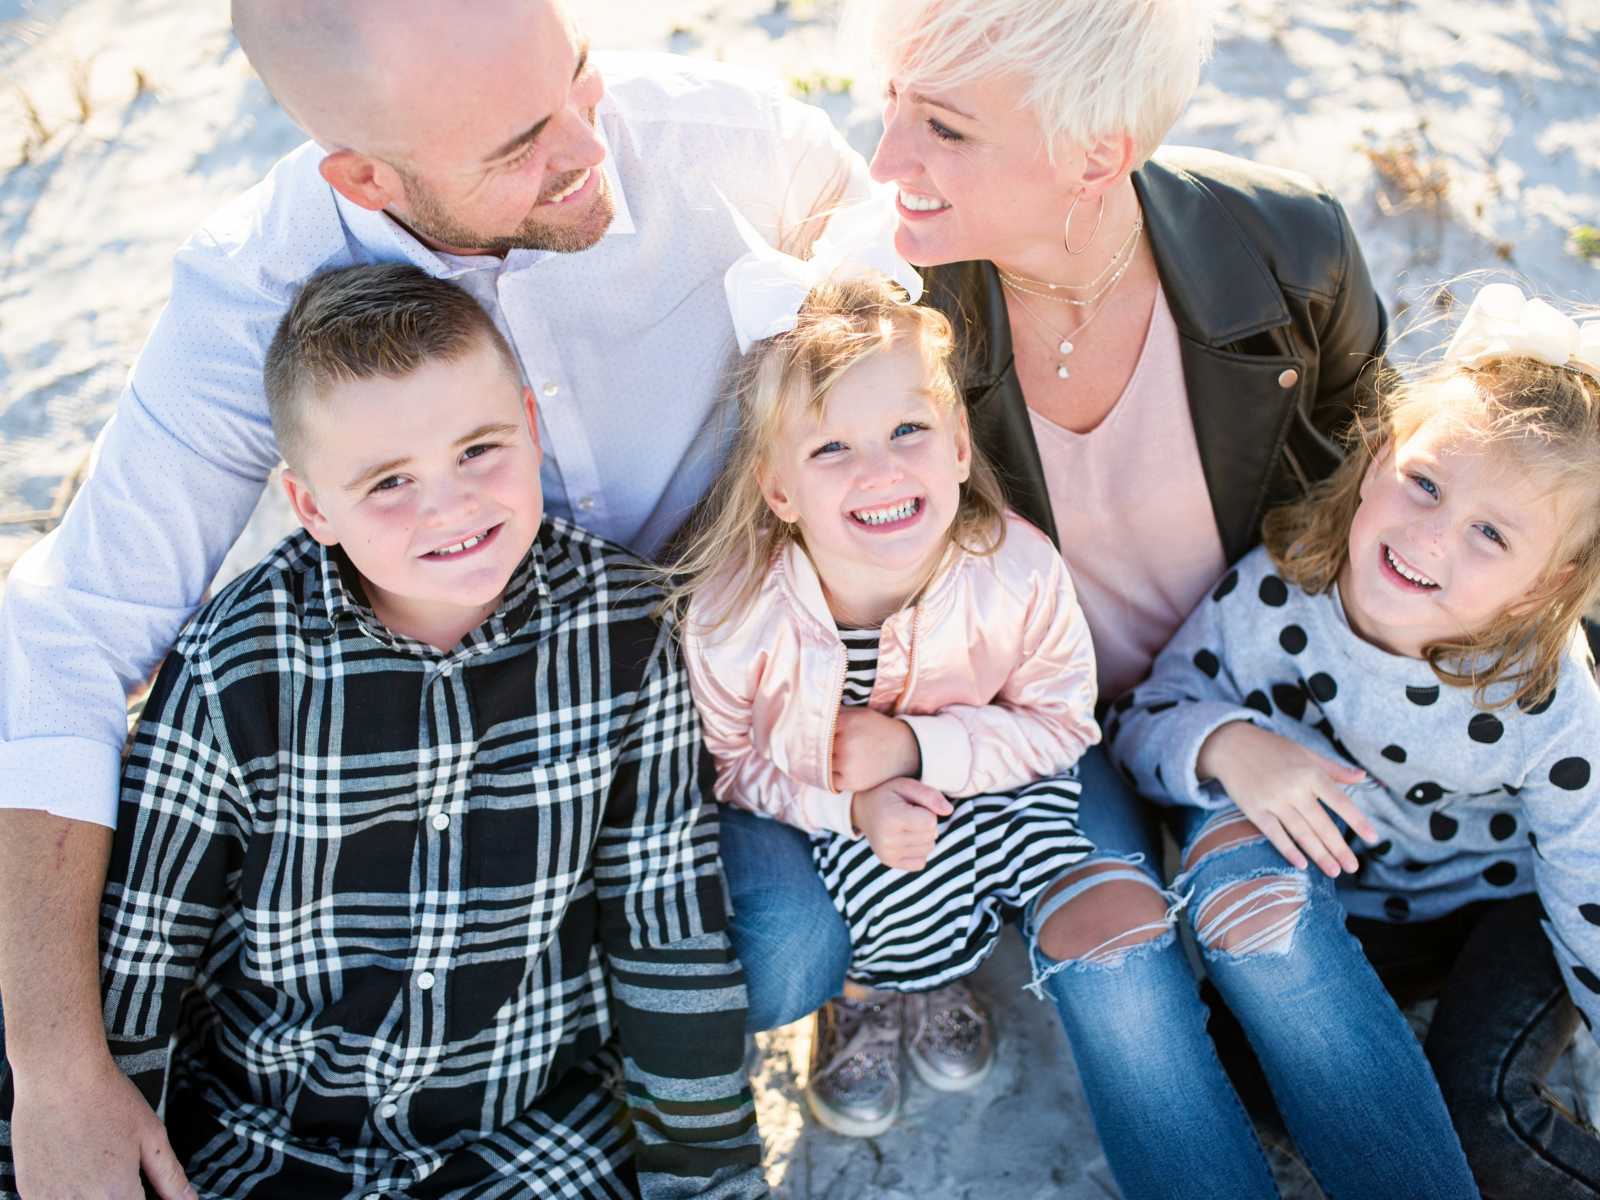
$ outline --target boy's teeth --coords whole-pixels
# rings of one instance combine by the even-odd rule
[[[917,511],[920,501],[916,499],[911,499],[891,507],[855,511],[850,515],[859,522],[870,525],[880,525],[908,518]]]
[[[1387,560],[1393,569],[1404,578],[1410,581],[1426,587],[1439,587],[1436,582],[1403,564],[1389,547],[1385,547],[1385,553]]]
[[[950,207],[947,203],[937,198],[919,195],[901,190],[899,194],[900,201],[908,209],[915,211],[935,211]]]
[[[481,533],[454,545],[440,548],[430,552],[432,556],[447,556],[459,553],[471,548],[483,541],[488,533]]]

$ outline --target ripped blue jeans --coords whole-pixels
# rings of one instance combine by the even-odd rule
[[[1259,1141],[1206,1031],[1208,1011],[1174,926],[1183,919],[1197,932],[1208,974],[1247,1032],[1295,1145],[1327,1195],[1343,1197],[1476,1197],[1478,1193],[1423,1051],[1346,926],[1332,881],[1314,869],[1296,872],[1253,827],[1231,826],[1244,840],[1189,863],[1189,851],[1207,832],[1229,827],[1229,818],[1191,809],[1175,814],[1186,868],[1168,889],[1160,879],[1161,845],[1155,810],[1133,795],[1097,746],[1081,761],[1081,827],[1100,850],[1069,873],[1075,878],[1093,862],[1109,863],[1100,879],[1131,878],[1158,890],[1167,916],[1136,945],[1101,947],[1059,964],[1039,948],[1037,931],[1065,897],[1083,899],[1091,889],[1064,889],[1031,907],[1023,922],[1038,988],[1054,1002],[1066,1029],[1105,1154],[1126,1200],[1172,1197],[1248,1200],[1278,1196]]]

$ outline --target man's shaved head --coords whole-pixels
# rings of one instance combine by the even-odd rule
[[[604,152],[594,130],[595,106],[604,89],[588,62],[587,47],[559,0],[474,0],[469,4],[444,4],[434,0],[232,0],[235,35],[258,74],[289,116],[330,153],[321,170],[332,186],[363,207],[386,210],[438,249],[499,252],[520,246],[568,251],[594,244],[608,225],[613,207],[599,166]]]
[[[549,4],[544,0],[476,0],[468,7],[428,0],[232,0],[234,31],[250,62],[279,103],[300,126],[329,149],[349,148],[378,155],[403,150],[414,87],[426,81],[461,88],[472,83],[471,69],[493,67],[499,47],[537,33],[535,19]]]

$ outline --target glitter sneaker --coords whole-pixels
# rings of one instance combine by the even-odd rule
[[[901,996],[886,992],[873,1000],[853,1001],[839,996],[823,1006],[817,1013],[813,1037],[810,1072],[804,1095],[817,1121],[834,1132],[849,1137],[875,1137],[889,1130],[901,1108]]]
[[[934,1090],[959,1093],[976,1087],[986,1078],[994,1063],[994,1041],[990,1019],[970,989],[961,982],[930,992],[905,996],[906,1053],[919,1078]]]

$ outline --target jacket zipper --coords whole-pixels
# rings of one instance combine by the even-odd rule
[[[839,648],[839,667],[837,671],[837,682],[835,690],[837,699],[831,710],[830,721],[825,747],[824,776],[829,790],[833,790],[832,785],[832,754],[833,740],[837,730],[839,711],[843,704],[843,691],[848,668],[848,654],[841,641]]]

